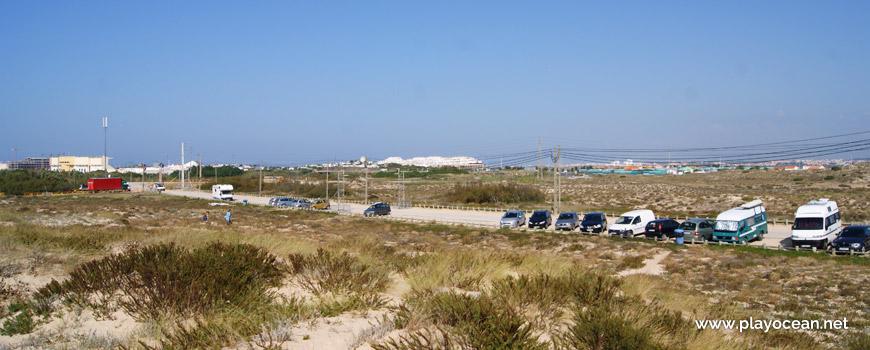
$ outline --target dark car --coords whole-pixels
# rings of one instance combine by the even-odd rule
[[[551,213],[547,210],[539,210],[534,212],[531,216],[528,221],[528,227],[532,228],[536,227],[544,229],[548,228],[552,223],[552,218]]]
[[[692,218],[694,219],[689,219],[680,224],[679,229],[684,230],[685,238],[687,240],[691,240],[693,239],[698,241],[705,240],[712,240],[713,229],[716,223],[713,220],[700,218]]]
[[[372,205],[363,212],[364,216],[373,216],[388,215],[391,213],[391,209],[389,205],[385,203],[379,202]]]
[[[861,252],[866,252],[870,243],[870,226],[859,225],[861,226],[849,226],[843,229],[836,239],[831,244],[831,248],[835,254],[838,253],[844,253],[852,251]]]
[[[666,236],[673,239],[675,233],[674,231],[680,226],[679,222],[672,219],[659,219],[651,221],[647,224],[644,234],[646,238],[655,237],[660,238]]]
[[[585,214],[580,224],[580,232],[591,232],[598,233],[607,231],[608,223],[605,214],[598,212],[594,212]]]

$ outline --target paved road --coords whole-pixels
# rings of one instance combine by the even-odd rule
[[[440,223],[457,223],[497,228],[502,213],[496,212],[483,212],[463,210],[419,208],[393,208],[391,216],[397,218],[427,221],[434,221]],[[790,232],[790,226],[769,224],[770,232],[761,240],[750,243],[755,245],[777,246],[781,244],[786,247],[791,247]],[[198,191],[166,190],[164,194],[203,199],[212,199],[211,193]],[[240,203],[247,198],[249,204],[260,205],[268,205],[269,197],[263,197],[234,194],[235,202]],[[333,202],[333,209],[340,209],[360,216],[367,206],[359,204],[345,203],[339,208]],[[607,221],[613,223],[616,218],[611,216]],[[555,231],[551,229],[547,231]]]

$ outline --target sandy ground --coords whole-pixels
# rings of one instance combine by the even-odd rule
[[[459,223],[469,225],[476,225],[497,228],[502,212],[488,212],[464,210],[420,208],[407,208],[403,209],[393,208],[390,216],[396,218],[427,221],[434,221],[440,223]],[[759,246],[763,245],[775,247],[781,244],[786,247],[791,247],[790,226],[769,224],[770,232],[762,239],[749,243],[752,245]],[[164,194],[203,199],[212,199],[211,193],[195,191],[167,190]],[[267,205],[270,197],[263,197],[243,195],[235,195],[235,203],[239,204],[247,198],[249,204],[260,205]],[[351,214],[360,215],[368,207],[362,204],[345,203],[341,205],[349,210]],[[617,218],[609,217],[608,222],[613,223]],[[556,232],[551,228],[546,231]]]
[[[636,274],[660,275],[665,272],[665,269],[661,262],[671,253],[668,251],[664,251],[658,253],[651,258],[644,261],[645,265],[641,268],[621,271],[617,275],[621,277]]]

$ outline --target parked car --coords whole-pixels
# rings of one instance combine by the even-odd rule
[[[296,200],[294,198],[286,197],[280,197],[276,199],[274,206],[279,207],[290,207],[294,204],[292,203]]]
[[[528,221],[528,227],[531,228],[537,227],[543,229],[548,228],[552,223],[552,218],[551,214],[549,210],[539,210],[534,212],[531,216]]]
[[[868,246],[870,246],[870,226],[860,225],[855,225],[844,228],[835,240],[831,244],[831,248],[835,253],[840,252],[850,252],[848,251],[864,252],[868,251]]]
[[[649,222],[646,226],[644,234],[647,238],[655,237],[657,238],[661,238],[666,236],[670,238],[674,237],[674,232],[681,224],[675,220],[671,219],[658,219]]]
[[[364,211],[363,216],[371,216],[390,215],[391,211],[390,206],[385,203],[379,202],[373,204],[368,208]]]
[[[318,199],[313,202],[311,206],[315,209],[320,210],[325,210],[330,209],[329,201],[321,199]]]
[[[278,197],[273,197],[269,199],[268,206],[275,206],[276,200],[277,202]]]
[[[607,231],[608,223],[605,214],[600,212],[593,212],[591,213],[586,213],[583,218],[580,224],[580,231],[583,232],[598,233]]]
[[[635,210],[624,213],[609,227],[608,232],[612,235],[621,235],[624,237],[631,237],[643,233],[647,224],[656,218],[652,210]]]
[[[713,230],[715,223],[713,220],[701,218],[693,218],[685,221],[680,224],[679,229],[683,229],[686,241],[694,238],[696,240],[712,240]]]
[[[159,193],[164,191],[165,189],[165,188],[162,184],[158,183],[153,183],[152,186],[152,190],[156,191]]]
[[[292,203],[292,207],[300,209],[306,209],[311,208],[312,203],[308,199],[302,198],[300,199],[295,199]]]
[[[555,225],[555,229],[559,230],[563,230],[572,231],[579,226],[579,215],[575,212],[564,212],[559,215],[556,221]]]
[[[526,218],[524,212],[519,210],[508,210],[502,217],[500,221],[500,227],[506,227],[510,228],[523,226],[526,222]]]

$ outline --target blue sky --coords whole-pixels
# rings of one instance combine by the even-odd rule
[[[601,147],[689,147],[737,145],[823,136],[870,129],[870,3],[865,1],[593,2],[447,1],[429,2],[272,2],[210,1],[196,2],[0,1],[0,112],[3,122],[0,159],[12,160],[11,147],[22,148],[18,157],[67,152],[78,155],[102,153],[101,115],[109,115],[109,152],[119,165],[143,162],[178,161],[182,140],[207,162],[258,162],[285,164],[334,158],[440,155],[487,155],[536,149],[539,135],[546,146]]]

